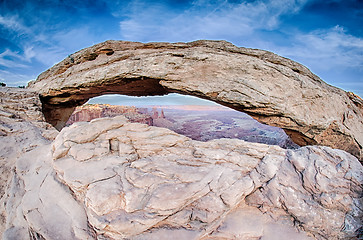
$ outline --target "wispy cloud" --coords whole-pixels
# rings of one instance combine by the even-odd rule
[[[21,21],[17,15],[7,16],[1,16],[0,14],[0,25],[9,30],[18,33],[19,35],[23,34],[27,34],[31,32],[30,31],[29,28],[28,28],[21,23]]]
[[[22,23],[26,20],[20,18],[17,14],[10,15],[10,13],[6,15],[0,15],[0,28],[8,32],[7,36],[9,41],[15,46],[17,50],[3,49],[2,54],[0,51],[0,66],[4,67],[8,69],[13,68],[30,68],[34,63],[36,61],[43,64],[47,67],[50,67],[61,60],[67,55],[84,47],[87,42],[91,42],[94,37],[87,27],[82,28],[70,26],[65,27],[60,25],[58,26],[49,26],[49,24],[45,24],[44,19],[40,19],[36,16],[34,16],[34,21],[29,23],[26,25]],[[92,41],[89,45],[93,44],[97,43]]]
[[[352,68],[363,69],[363,39],[350,34],[342,27],[336,26],[329,29],[321,29],[306,33],[299,33],[294,36],[294,44],[290,47],[281,47],[277,49],[278,53],[285,56],[303,60],[306,63],[312,66],[318,66],[323,69],[329,70],[337,67],[342,68]]]
[[[27,56],[21,55],[19,53],[11,51],[12,50],[6,49],[4,52],[0,53],[0,66],[2,66],[8,68],[25,68],[30,67],[26,64],[20,62],[28,61],[30,60],[29,57],[31,56]]]
[[[23,86],[27,85],[27,82],[36,78],[36,76],[31,74],[29,75],[25,74],[15,73],[10,71],[4,70],[0,70],[0,82],[4,82],[8,85],[7,86],[17,87],[15,86]]]
[[[131,39],[141,41],[155,41],[159,40],[172,41],[189,41],[194,39],[207,38],[223,38],[223,36],[234,36],[238,37],[249,36],[256,30],[272,30],[278,28],[280,23],[280,16],[288,14],[296,14],[306,4],[307,0],[271,0],[236,3],[232,3],[224,0],[210,1],[200,0],[196,0],[189,8],[181,12],[174,12],[166,6],[147,4],[143,4],[139,1],[132,7],[132,11],[126,15],[127,19],[120,22],[121,34],[127,39]]]

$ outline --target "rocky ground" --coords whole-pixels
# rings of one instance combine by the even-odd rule
[[[36,94],[27,90],[1,88],[1,162],[2,166],[1,193],[2,239],[221,239],[341,239],[354,238],[362,229],[362,199],[363,167],[355,157],[343,151],[320,146],[303,147],[296,150],[289,150],[263,144],[251,143],[236,139],[223,139],[204,142],[196,141],[164,128],[152,127],[145,124],[131,123],[123,116],[97,119],[87,122],[79,122],[65,128],[59,133],[43,120],[39,101]]]

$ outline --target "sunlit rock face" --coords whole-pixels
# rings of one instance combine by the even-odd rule
[[[93,119],[105,117],[110,117],[122,115],[128,118],[132,122],[144,123],[149,125],[153,125],[153,119],[150,115],[142,114],[136,107],[130,106],[123,106],[104,104],[85,104],[87,105],[80,106],[76,108],[66,123],[66,127],[76,122],[85,121],[90,121]]]
[[[278,235],[280,239],[308,239],[312,237],[316,239],[333,239],[353,236],[360,226],[362,214],[359,204],[362,191],[363,169],[357,159],[341,150],[336,150],[326,147],[304,147],[297,150],[288,150],[275,146],[245,142],[237,139],[222,139],[205,142],[199,142],[177,134],[169,130],[136,123],[127,122],[126,118],[121,117],[96,119],[89,123],[81,122],[63,129],[52,145],[53,167],[58,180],[70,188],[75,199],[84,205],[88,220],[97,235],[110,239],[158,239],[162,238],[197,239],[236,239],[267,238]]]
[[[192,95],[215,101],[235,109],[246,112],[263,123],[283,128],[298,145],[314,144],[323,145],[348,151],[362,160],[363,132],[363,101],[357,96],[326,84],[302,65],[267,51],[237,47],[225,41],[199,41],[188,43],[144,43],[117,41],[107,41],[82,50],[70,55],[60,63],[41,74],[35,82],[30,83],[28,87],[40,93],[43,101],[43,111],[47,120],[59,129],[63,127],[76,106],[85,103],[89,98],[107,93],[116,93],[135,96],[158,95],[174,92]]]

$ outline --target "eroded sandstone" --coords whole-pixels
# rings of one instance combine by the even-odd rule
[[[362,198],[363,168],[355,157],[346,152],[325,147],[310,146],[294,150],[231,139],[222,139],[205,142],[195,141],[166,129],[129,122],[123,117],[97,119],[90,122],[79,122],[58,132],[43,120],[41,106],[37,93],[27,90],[1,87],[0,144],[1,162],[1,216],[0,233],[3,239],[168,239],[275,239],[344,239],[358,237],[362,235]]]
[[[10,231],[17,232],[17,228],[13,228],[14,222],[21,222],[24,216],[17,217],[13,207],[20,202],[25,191],[16,173],[16,165],[20,157],[29,152],[37,148],[47,144],[49,145],[59,132],[46,122],[41,111],[41,104],[38,93],[26,89],[1,87],[0,90],[0,178],[0,233],[3,233],[6,228]],[[27,233],[28,226],[25,227]]]
[[[96,119],[88,123],[76,123],[70,127],[64,128],[52,145],[54,168],[60,181],[71,189],[78,201],[84,204],[89,221],[97,235],[110,239],[245,239],[259,238],[268,239],[277,235],[279,239],[307,239],[311,237],[318,239],[331,239],[344,238],[356,235],[361,225],[362,212],[360,206],[362,199],[363,168],[356,158],[345,152],[327,147],[306,147],[296,150],[287,150],[279,147],[245,142],[237,139],[222,139],[205,142],[195,141],[166,129],[148,126],[143,124],[127,122],[125,118],[121,116],[113,118]]]
[[[247,113],[264,123],[282,128],[300,145],[319,144],[347,151],[362,160],[363,132],[362,101],[359,97],[327,84],[300,64],[267,51],[237,47],[225,41],[199,41],[188,43],[142,43],[118,41],[107,41],[82,50],[70,55],[60,63],[41,74],[35,82],[30,83],[28,87],[37,91],[41,94],[46,119],[59,129],[62,128],[76,105],[83,104],[88,98],[108,93],[142,96],[175,92],[192,95],[208,99]]]

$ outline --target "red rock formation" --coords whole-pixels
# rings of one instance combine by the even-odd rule
[[[161,118],[165,119],[165,115],[163,110],[162,108],[159,118]]]
[[[81,106],[77,107],[71,116],[68,120],[66,124],[68,126],[74,123],[74,122],[85,121],[87,122],[92,120],[92,119],[104,117],[112,117],[122,115],[128,118],[132,122],[142,123],[150,125],[153,125],[153,120],[150,116],[140,113],[136,107],[123,106],[104,104],[88,104]]]

